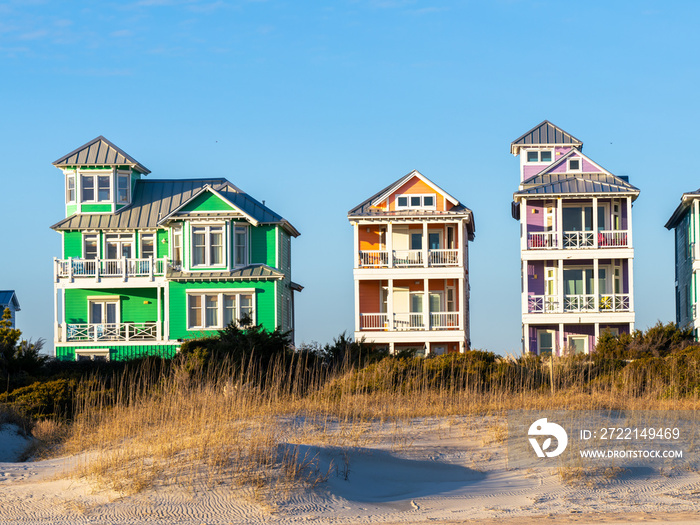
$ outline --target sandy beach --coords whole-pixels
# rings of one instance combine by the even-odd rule
[[[298,449],[311,475],[318,474],[322,479],[318,484],[261,497],[250,488],[235,488],[226,484],[164,483],[135,494],[119,493],[99,487],[94,481],[76,477],[73,470],[85,457],[68,457],[37,461],[13,462],[30,442],[9,424],[0,431],[0,524],[197,524],[290,523],[526,523],[700,523],[700,477],[695,471],[659,472],[649,468],[630,469],[614,477],[586,476],[566,484],[556,471],[508,469],[504,445],[495,436],[493,423],[485,419],[420,420],[398,430],[390,425],[374,424],[361,447],[341,447],[300,444]]]

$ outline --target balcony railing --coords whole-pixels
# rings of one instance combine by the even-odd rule
[[[92,278],[98,280],[102,278],[120,278],[124,279],[136,277],[150,277],[163,276],[167,265],[166,258],[156,259],[151,258],[127,259],[70,259],[55,259],[55,279]]]
[[[397,312],[392,315],[385,313],[360,313],[360,330],[406,331],[417,330],[458,330],[459,326],[460,312],[430,312],[429,317],[423,313],[405,312]],[[429,325],[425,324],[429,320]]]
[[[452,267],[459,266],[459,249],[432,249],[428,251],[428,266],[433,267]],[[394,250],[391,260],[393,267],[400,268],[420,267],[425,266],[423,254],[423,250]],[[364,268],[384,268],[389,267],[390,258],[388,250],[363,250],[359,252],[359,267]]]
[[[137,341],[158,340],[158,325],[154,322],[147,322],[145,323],[75,323],[59,325],[58,337],[59,341],[65,342],[80,341],[91,341],[95,342],[110,341]]]
[[[598,248],[624,248],[629,246],[627,230],[601,230],[596,233],[592,231],[563,231],[563,249],[587,249],[596,247],[596,237]],[[558,248],[557,232],[529,232],[527,239],[527,249],[533,250],[542,249],[554,249]]]
[[[528,295],[528,313],[548,313],[591,312],[628,312],[631,310],[630,305],[630,298],[629,294],[600,294],[597,300],[595,294],[579,294],[575,295],[564,295],[564,300],[563,309],[560,307],[557,296],[543,295]]]

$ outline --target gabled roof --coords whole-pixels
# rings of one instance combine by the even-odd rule
[[[101,135],[96,138],[55,161],[53,165],[60,168],[64,167],[81,166],[129,166],[144,174],[152,173],[148,169],[107,139]]]
[[[517,156],[521,147],[544,145],[553,146],[557,145],[564,146],[572,146],[582,150],[583,143],[571,135],[547,120],[545,120],[521,136],[511,143],[511,153]]]
[[[232,281],[259,280],[280,280],[284,278],[284,273],[265,264],[254,264],[229,271],[184,272],[169,268],[167,271],[167,278],[176,281],[198,281],[203,280],[207,281],[216,280]]]
[[[20,311],[20,306],[14,290],[0,290],[0,304],[3,308],[9,306],[11,303],[16,311]],[[2,314],[0,311],[0,318]]]
[[[55,224],[51,228],[58,231],[95,229],[104,230],[158,228],[177,211],[209,188],[213,193],[229,202],[254,224],[280,224],[290,235],[298,236],[299,232],[286,220],[229,182],[225,179],[173,179],[152,181],[138,180],[135,184],[132,203],[113,214],[75,214]]]
[[[665,225],[665,228],[670,230],[676,227],[684,217],[688,209],[691,205],[694,199],[700,199],[700,189],[696,190],[697,191],[684,193],[681,198],[681,202]]]
[[[537,175],[523,184],[523,189],[513,194],[516,201],[519,197],[535,195],[575,195],[608,194],[630,194],[636,196],[640,193],[638,189],[622,179],[609,173],[556,173],[550,174]]]

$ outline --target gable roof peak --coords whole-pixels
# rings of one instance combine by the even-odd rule
[[[118,166],[127,165],[146,175],[152,172],[139,162],[103,136],[99,136],[79,147],[52,163],[55,166],[59,168],[71,166]]]
[[[542,145],[551,145],[572,146],[578,149],[582,149],[583,142],[547,120],[543,121],[522,135],[511,143],[511,154],[518,155],[522,147]]]

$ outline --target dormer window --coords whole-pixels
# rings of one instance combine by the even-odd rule
[[[111,173],[99,172],[101,173],[81,173],[81,202],[109,202],[111,199]]]
[[[432,210],[436,209],[436,194],[412,194],[410,195],[397,195],[396,200],[396,210],[407,209],[427,209]]]
[[[75,202],[76,198],[75,183],[75,173],[71,172],[66,174],[66,202],[71,203]]]
[[[550,163],[552,160],[552,150],[536,150],[534,151],[527,151],[527,163]]]
[[[580,159],[576,158],[578,159],[569,159],[568,164],[568,171],[581,171],[581,163]]]
[[[130,199],[130,172],[118,172],[117,177],[117,202],[121,204],[129,203]]]

